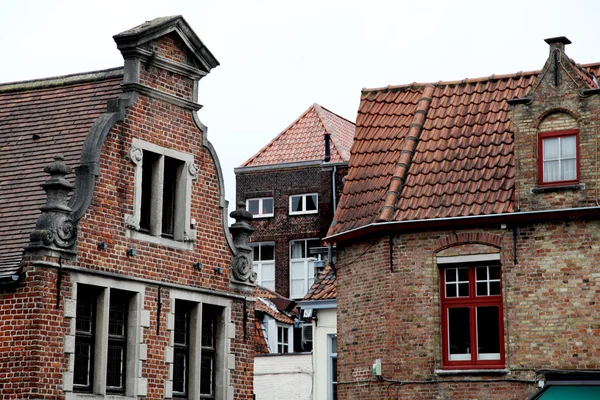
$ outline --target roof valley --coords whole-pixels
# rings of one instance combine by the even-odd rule
[[[399,198],[406,179],[415,150],[420,137],[428,110],[431,103],[434,90],[434,85],[427,85],[425,88],[421,97],[418,101],[416,110],[407,135],[404,141],[404,145],[398,162],[394,171],[390,185],[385,197],[385,201],[377,221],[390,221],[396,210],[396,205]]]

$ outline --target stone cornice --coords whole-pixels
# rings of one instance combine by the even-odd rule
[[[180,107],[186,109],[196,111],[200,110],[203,106],[192,101],[183,99],[158,90],[139,83],[127,83],[122,85],[124,92],[136,92],[145,95],[154,99],[163,101]]]
[[[207,73],[197,68],[181,63],[159,56],[148,50],[140,48],[135,48],[129,51],[123,53],[124,57],[129,58],[139,58],[140,60],[148,65],[152,65],[173,73],[188,77],[192,79],[199,79],[207,75]]]

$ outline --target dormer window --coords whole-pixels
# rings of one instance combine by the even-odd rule
[[[574,129],[549,132],[540,132],[538,138],[538,157],[539,185],[560,185],[577,183],[579,179],[579,145],[578,130]]]

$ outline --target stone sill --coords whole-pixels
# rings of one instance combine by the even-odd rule
[[[467,375],[506,375],[510,373],[510,369],[477,369],[455,370],[440,370],[438,369],[434,371],[435,375],[442,376]]]
[[[559,191],[576,191],[585,189],[585,184],[570,184],[568,185],[545,186],[532,188],[531,191],[536,194],[541,193],[545,193]]]

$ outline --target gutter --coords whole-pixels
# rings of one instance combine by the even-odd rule
[[[497,214],[440,218],[420,220],[395,221],[391,222],[377,222],[326,237],[322,240],[329,242],[339,242],[375,233],[386,233],[401,230],[410,230],[463,227],[475,225],[490,224],[513,223],[524,223],[536,221],[542,221],[568,219],[579,219],[600,217],[600,206],[586,207],[553,210],[545,210]]]
[[[328,299],[326,300],[308,300],[298,301],[297,304],[303,309],[312,309],[316,310],[321,309],[333,309],[337,308],[337,299]]]

